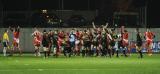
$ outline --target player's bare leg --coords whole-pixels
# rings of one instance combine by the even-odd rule
[[[128,56],[131,56],[131,48],[129,46],[127,50],[128,50],[127,53],[128,51]]]
[[[17,44],[17,48],[19,51],[19,55],[22,56],[22,50],[19,45],[20,44]]]
[[[152,56],[152,44],[149,44],[148,49],[148,55],[151,56]]]
[[[99,56],[100,50],[100,45],[99,45],[96,50],[96,56]]]
[[[40,47],[39,46],[35,46],[35,56],[41,56],[40,51]]]
[[[111,47],[109,44],[107,51],[108,49],[107,53],[108,52],[110,59],[112,56],[111,52],[112,53]]]
[[[13,56],[14,52],[14,47],[13,44],[10,48],[10,55],[8,56]]]

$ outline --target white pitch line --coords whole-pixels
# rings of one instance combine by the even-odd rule
[[[102,70],[100,71],[105,70],[126,70],[126,71],[131,69],[6,69],[2,70],[2,68],[0,71],[41,71],[50,70],[57,71],[55,70],[59,71],[66,70],[70,71],[68,70],[75,71],[73,70],[77,71],[75,70],[85,71],[89,71],[87,70],[93,71]],[[155,68],[154,70],[160,70],[156,68]],[[150,69],[149,68],[149,70],[150,70]]]
[[[23,65],[28,66],[30,64],[25,64]]]
[[[87,70],[92,70],[92,71],[96,70],[94,71],[99,70],[122,70],[120,69],[3,69],[5,70],[0,70],[1,71],[35,71],[33,70],[37,71],[36,70],[40,71],[49,70],[73,70],[71,71],[78,70],[84,71]]]

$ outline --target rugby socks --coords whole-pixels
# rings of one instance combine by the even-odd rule
[[[35,50],[35,56],[37,56],[38,55],[37,50],[36,48]]]
[[[54,48],[53,53],[54,56],[56,53],[57,48]]]
[[[152,56],[152,49],[149,49],[149,56]]]
[[[45,50],[44,53],[45,59],[47,56],[47,52]]]
[[[99,56],[99,52],[100,52],[98,48],[96,51],[96,56]]]
[[[49,47],[48,56],[50,56],[51,51],[51,47]]]
[[[47,51],[47,56],[50,56],[50,48],[48,52]]]
[[[6,56],[6,47],[4,47],[3,52],[4,56]]]
[[[110,59],[112,54],[111,53],[111,49],[108,49],[108,52]]]
[[[38,51],[38,56],[41,56],[40,51]]]
[[[126,52],[127,48],[125,46],[123,49],[123,53],[126,58],[127,56]]]
[[[141,50],[139,51],[140,57],[140,58],[144,58],[143,57]]]
[[[85,50],[82,50],[82,57],[86,56],[85,55]]]
[[[117,53],[116,57],[119,57],[118,51],[119,52],[117,49],[116,52]]]
[[[115,50],[116,49],[112,48],[112,56],[114,56]]]

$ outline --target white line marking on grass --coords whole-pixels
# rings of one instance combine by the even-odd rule
[[[131,69],[4,69],[2,70],[1,68],[0,72],[3,71],[43,71],[47,70],[58,71],[65,71],[63,70],[72,71],[78,71],[76,70],[81,71],[95,71],[99,70],[104,71],[111,70],[115,71],[113,70],[118,70],[127,71]],[[160,70],[156,68],[156,69],[153,70]],[[151,69],[146,69],[149,70]]]
[[[38,71],[43,71],[45,69],[38,69]]]
[[[36,70],[40,71],[51,70],[55,70],[56,72],[56,70],[60,71],[65,70],[69,70],[73,71],[76,70],[74,71],[78,70],[85,71],[89,70],[93,71],[100,70],[122,70],[120,69],[24,69],[26,70],[22,69],[3,69],[5,70],[0,70],[1,71],[38,71]]]

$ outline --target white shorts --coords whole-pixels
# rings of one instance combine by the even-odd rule
[[[19,38],[14,38],[14,41],[19,44]]]
[[[75,43],[76,45],[80,43],[80,40],[76,40]]]
[[[36,50],[41,47],[38,46],[35,46],[35,50]]]
[[[47,47],[43,47],[43,48],[44,51],[48,51],[48,48]]]
[[[119,50],[118,47],[118,42],[116,42],[114,48],[114,49]]]

